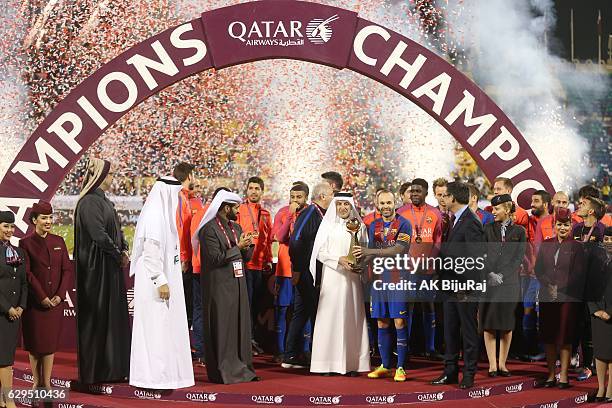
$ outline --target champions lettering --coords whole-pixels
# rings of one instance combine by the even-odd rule
[[[19,161],[12,166],[10,172],[21,175],[41,193],[46,191],[49,186],[37,173],[49,171],[51,160],[64,169],[75,156],[80,157],[84,151],[79,139],[82,135],[103,130],[109,126],[108,115],[127,112],[132,108],[140,97],[137,81],[144,82],[145,87],[140,89],[154,91],[159,85],[152,72],[156,72],[171,77],[183,78],[180,71],[201,61],[207,56],[207,47],[203,40],[194,35],[194,29],[191,22],[176,27],[170,34],[169,43],[176,49],[190,50],[191,54],[176,63],[159,40],[152,42],[150,46],[156,57],[152,59],[136,53],[124,61],[124,68],[134,67],[137,75],[130,75],[120,70],[109,72],[98,81],[94,95],[82,95],[76,98],[76,106],[71,106],[72,110],[63,112],[58,118],[45,129],[43,135],[37,134],[31,136],[36,139],[34,144],[38,162]],[[4,206],[18,208],[16,227],[25,232],[29,226],[23,219],[27,209],[39,199],[21,198],[8,198],[0,197]],[[61,141],[74,156],[67,156],[59,152],[53,145],[51,138]],[[84,129],[84,119],[98,129]],[[97,109],[91,101],[95,96],[97,105],[101,105],[103,109]]]
[[[395,45],[390,55],[384,60],[380,59],[378,55],[367,54],[364,50],[366,43],[382,39],[386,43],[390,42],[392,35],[388,30],[377,25],[367,25],[357,32],[353,42],[353,52],[355,57],[364,64],[376,68],[383,77],[388,77],[394,69],[402,69],[404,74],[398,85],[407,92],[403,94],[419,99],[426,98],[431,105],[431,111],[448,125],[453,126],[461,117],[463,126],[467,128],[476,127],[466,141],[470,146],[475,147],[494,126],[498,119],[494,114],[490,113],[478,116],[473,115],[476,102],[475,96],[467,90],[463,89],[463,98],[452,107],[446,107],[446,101],[448,93],[451,88],[452,78],[449,73],[443,72],[419,86],[413,86],[413,81],[419,73],[431,71],[427,68],[427,57],[419,53],[413,60],[403,60],[403,55],[409,45],[402,40],[394,41]],[[498,135],[486,145],[480,147],[480,155],[485,162],[494,155],[502,161],[507,162],[513,161],[518,155],[520,151],[520,145],[518,139],[503,125],[498,127]],[[494,176],[501,177],[513,178],[533,167],[530,159],[525,159]],[[515,201],[519,194],[528,189],[546,189],[539,181],[527,179],[516,183],[512,193]],[[385,46],[376,46],[377,54],[386,54]],[[448,112],[445,116],[441,116],[443,110]]]

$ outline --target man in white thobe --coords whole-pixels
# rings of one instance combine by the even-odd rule
[[[136,228],[130,274],[135,277],[134,292],[134,307],[129,384],[137,387],[155,389],[177,389],[195,385],[190,349],[181,267],[179,260],[179,247],[175,216],[181,183],[171,177],[162,177],[155,183],[142,209]]]
[[[323,219],[316,236],[310,264],[310,272],[316,277],[316,260],[323,264],[321,279],[320,294],[313,336],[310,371],[314,373],[357,375],[357,372],[365,372],[370,370],[369,342],[366,322],[363,290],[360,273],[355,273],[347,258],[351,241],[351,233],[347,229],[346,224],[349,219],[355,218],[359,220],[361,227],[357,237],[362,244],[367,242],[367,234],[363,223],[356,210],[351,193],[337,192]]]

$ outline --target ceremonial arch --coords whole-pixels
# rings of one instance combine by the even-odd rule
[[[554,190],[549,178],[529,145],[519,131],[498,106],[475,84],[445,60],[421,45],[379,24],[360,18],[355,12],[316,3],[288,0],[265,0],[235,5],[206,12],[201,17],[166,30],[132,47],[104,65],[70,92],[47,116],[20,150],[0,183],[0,209],[12,209],[16,214],[17,236],[22,236],[28,231],[27,214],[33,204],[39,200],[50,200],[66,175],[79,159],[102,133],[138,104],[172,84],[196,73],[213,68],[218,69],[259,60],[284,58],[300,60],[355,71],[389,87],[419,106],[440,123],[471,155],[489,179],[501,176],[511,178],[515,186],[514,197],[523,206],[529,206],[531,192],[536,189]]]

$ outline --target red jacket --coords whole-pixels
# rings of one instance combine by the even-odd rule
[[[180,250],[180,258],[181,262],[187,261],[191,261],[192,257],[191,236],[190,232],[191,226],[191,220],[193,215],[191,202],[190,191],[184,188],[182,188],[179,193],[179,201],[176,216],[176,221],[179,238]]]
[[[251,260],[246,265],[246,269],[259,270],[263,270],[266,265],[272,262],[272,258],[271,245],[273,240],[271,215],[267,210],[262,208],[260,204],[247,202],[240,205],[237,221],[242,228],[244,234],[258,230],[259,236],[254,239],[255,246]]]

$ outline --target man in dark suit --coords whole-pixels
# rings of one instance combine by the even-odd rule
[[[450,220],[449,233],[441,249],[442,264],[443,268],[438,271],[441,283],[455,281],[461,285],[470,281],[482,282],[483,271],[476,259],[483,256],[484,252],[483,242],[484,240],[483,227],[477,216],[468,208],[469,196],[469,188],[465,183],[457,182],[452,182],[447,185],[447,190],[443,198],[447,208],[453,215]],[[459,290],[448,290],[441,293],[443,302],[444,320],[444,333],[446,348],[444,359],[444,373],[430,383],[434,385],[453,384],[458,383],[458,362],[460,346],[460,331],[462,335],[464,362],[464,374],[459,388],[465,389],[473,387],[479,353],[478,349],[479,341],[477,323],[478,293],[460,287]],[[467,267],[465,260],[471,258],[475,261]]]

